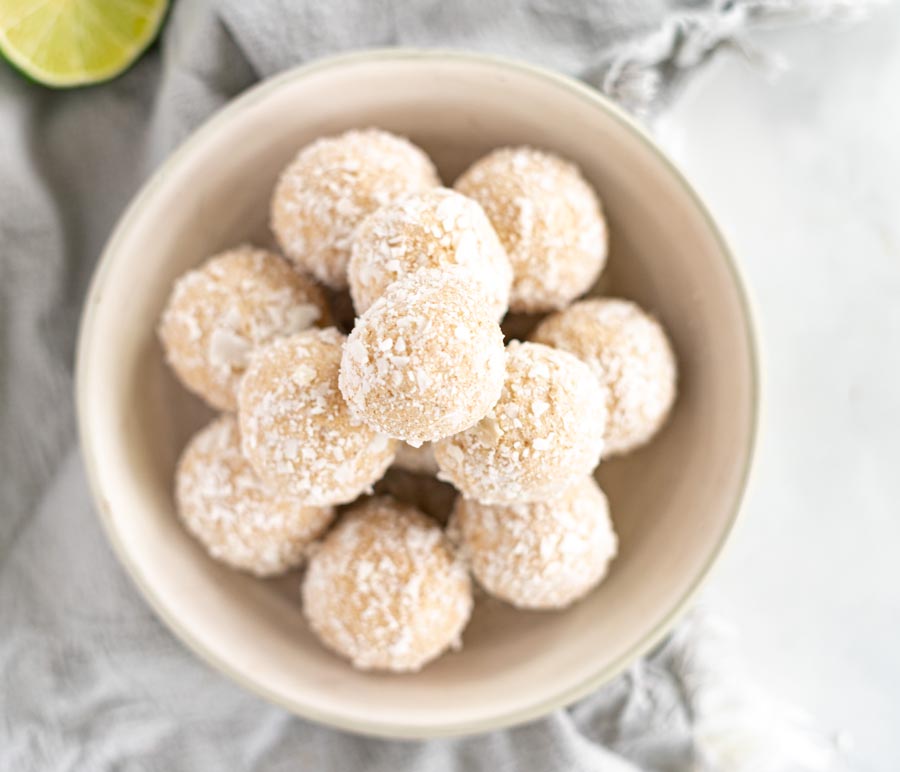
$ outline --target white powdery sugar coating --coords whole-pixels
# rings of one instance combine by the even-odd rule
[[[497,319],[503,318],[508,306],[512,269],[504,249],[493,227],[479,204],[471,199],[446,188],[436,188],[425,192],[411,195],[368,216],[357,230],[348,271],[349,286],[357,313],[362,314],[396,281],[420,269],[448,269],[471,278],[474,291],[481,292]]]
[[[339,391],[338,381],[343,335],[333,328],[312,330],[276,341],[258,351],[244,377],[239,394],[239,416],[243,452],[259,475],[269,484],[311,505],[345,504],[370,489],[393,461],[396,447],[395,441],[371,429],[352,414]]]
[[[213,421],[193,437],[180,458],[175,477],[176,502],[179,515],[186,528],[204,547],[211,557],[234,568],[262,577],[278,575],[301,565],[311,542],[325,530],[333,518],[334,512],[331,507],[308,507],[265,486],[241,454],[238,426],[234,416],[226,414]]]
[[[415,445],[452,435],[476,423],[499,398],[504,376],[503,336],[495,316],[466,280],[449,273],[428,269],[419,271],[393,284],[358,321],[345,343],[340,376],[340,389],[353,411],[372,428]]]
[[[608,415],[604,456],[624,454],[648,442],[663,425],[675,400],[677,388],[677,364],[671,345],[661,325],[631,301],[609,298],[600,298],[581,301],[543,321],[533,333],[533,340],[573,353],[590,366],[607,390]]]
[[[606,262],[608,234],[599,200],[576,166],[554,155],[526,147],[497,149],[475,163],[456,181],[454,188],[479,202],[496,230],[511,262],[514,276],[509,306],[511,310],[532,313],[560,309],[587,291],[597,279]]]
[[[607,499],[592,477],[586,477],[555,497],[544,501],[500,506],[482,504],[459,496],[453,513],[452,530],[460,544],[462,554],[480,585],[489,593],[517,607],[525,609],[558,609],[568,606],[594,588],[605,577],[610,562],[617,553],[617,539],[610,519]]]
[[[606,399],[604,390],[588,367],[573,355],[543,345],[513,341],[507,346],[506,378],[500,399],[480,422],[463,432],[435,443],[435,456],[440,469],[439,478],[450,482],[468,498],[491,504],[519,503],[544,499],[555,495],[592,471],[601,457],[606,416]]]
[[[236,409],[239,382],[255,349],[277,337],[292,334],[328,320],[327,301],[320,287],[310,279],[298,273],[279,255],[266,250],[244,245],[213,256],[200,267],[185,274],[176,282],[161,319],[158,332],[169,364],[184,385],[218,409],[232,411]]]
[[[470,617],[472,606],[471,583],[467,572],[438,525],[413,507],[406,506],[384,496],[367,501],[347,512],[311,558],[302,587],[304,613],[314,631],[325,645],[351,661],[355,668],[415,672],[449,648],[460,648],[462,633]]]
[[[350,130],[338,136],[321,138],[304,147],[282,173],[274,191],[270,214],[271,228],[286,255],[329,287],[339,290],[347,287],[347,265],[356,228],[368,214],[410,193],[426,190],[441,184],[436,170],[425,153],[405,139],[377,129]]]

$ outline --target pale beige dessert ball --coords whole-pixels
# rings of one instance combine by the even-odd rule
[[[450,531],[459,543],[462,554],[479,584],[489,593],[517,607],[525,609],[561,609],[581,598],[602,580],[617,549],[617,539],[610,519],[607,499],[593,478],[586,476],[554,497],[537,502],[502,505],[487,505],[458,496],[452,517]]]
[[[158,331],[168,363],[185,386],[217,409],[233,411],[236,407],[238,385],[254,349],[277,337],[293,334],[317,324],[327,323],[329,317],[327,303],[322,291],[313,281],[295,271],[283,258],[269,251],[244,245],[213,256],[198,268],[183,275],[175,284],[161,319]]]
[[[307,506],[265,485],[242,455],[237,421],[233,415],[224,414],[193,436],[180,458],[175,477],[175,490],[178,513],[187,530],[201,543],[211,557],[232,567],[262,577],[277,575],[302,565],[309,544],[325,530],[333,518],[334,508]]]
[[[395,281],[424,268],[455,271],[470,278],[498,320],[507,312],[512,274],[510,263],[493,227],[479,204],[463,195],[445,188],[435,188],[428,191],[411,195],[368,216],[359,227],[353,245],[348,274],[350,290],[357,313],[362,315]]]
[[[275,188],[271,204],[270,219],[272,229],[283,251],[302,268],[333,289],[342,289],[347,287],[347,268],[355,229],[368,214],[410,193],[423,191],[440,184],[436,170],[425,153],[405,139],[377,129],[350,130],[344,134],[319,139],[304,147],[282,173]]]
[[[603,297],[581,301],[564,310],[545,319],[533,333],[533,340],[571,352],[589,365],[606,389],[608,414],[604,456],[624,454],[648,442],[664,424],[676,397],[677,365],[671,345],[661,325],[631,301]]]
[[[501,504],[534,501],[554,496],[592,471],[601,457],[606,416],[606,400],[604,392],[590,368],[571,354],[538,344],[512,341],[507,348],[506,378],[500,399],[477,424],[462,432],[435,443],[435,456],[440,469],[440,478],[450,482],[467,497],[491,504]]]
[[[554,155],[526,147],[498,149],[473,164],[455,183],[455,189],[481,204],[499,236],[513,267],[513,282],[509,306],[512,311],[534,313],[560,309],[584,293],[594,284],[605,264],[607,256],[607,228],[597,196],[574,165]]]
[[[340,389],[353,411],[373,429],[415,445],[445,437],[467,428],[483,417],[500,396],[504,375],[503,338],[495,314],[471,288],[469,282],[435,270],[421,270],[392,285],[359,320],[347,339],[341,364]]]
[[[473,605],[469,575],[439,526],[416,509],[382,496],[357,506],[345,514],[311,558],[302,587],[304,613],[315,633],[325,645],[352,662],[356,668],[406,672],[417,671],[449,648],[458,648]]]
[[[344,336],[332,327],[324,330],[312,330],[275,341],[257,352],[243,380],[239,394],[239,416],[243,452],[258,474],[269,484],[309,505],[322,506],[349,502],[370,489],[394,460],[396,441],[369,428],[350,411],[338,388],[338,377]]]

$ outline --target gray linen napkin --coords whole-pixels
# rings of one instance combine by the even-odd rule
[[[587,78],[639,115],[651,116],[664,105],[687,74],[721,47],[742,48],[741,33],[756,24],[837,15],[858,4],[829,0],[584,0],[369,2],[365,0],[270,2],[182,0],[176,4],[158,45],[126,75],[106,85],[67,92],[46,91],[0,66],[0,666],[0,769],[101,770],[315,769],[428,770],[585,769],[624,770],[749,769],[754,755],[726,756],[754,731],[703,718],[729,711],[711,684],[727,681],[735,671],[702,650],[718,637],[697,614],[651,656],[580,704],[522,728],[471,738],[420,743],[400,743],[360,738],[302,721],[249,695],[192,657],[151,614],[109,551],[91,505],[76,444],[72,397],[72,365],[78,316],[91,271],[116,218],[142,181],[187,134],[222,104],[257,80],[302,62],[352,48],[395,45],[460,47],[516,56]],[[790,758],[814,769],[825,763],[815,744],[794,743]]]

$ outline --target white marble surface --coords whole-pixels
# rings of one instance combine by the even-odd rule
[[[792,67],[773,81],[732,55],[725,55],[689,89],[662,130],[663,141],[708,202],[737,253],[756,306],[763,358],[764,392],[761,441],[742,520],[710,587],[714,605],[741,628],[743,649],[761,683],[814,714],[822,728],[845,732],[854,770],[900,770],[900,167],[900,8],[894,6],[851,28],[806,28],[759,37],[759,46],[783,53]]]

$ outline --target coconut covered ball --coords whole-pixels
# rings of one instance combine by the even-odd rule
[[[602,580],[617,549],[617,539],[610,519],[607,499],[593,478],[587,476],[553,497],[538,502],[503,505],[487,505],[459,496],[452,515],[451,531],[460,544],[462,554],[476,579],[487,592],[515,606],[525,609],[560,609],[582,597]]]
[[[592,471],[600,460],[606,417],[606,400],[604,392],[590,368],[571,354],[538,344],[512,341],[507,348],[506,378],[500,399],[475,426],[435,443],[435,456],[441,471],[440,477],[450,482],[467,497],[492,505],[540,500],[557,494]]]
[[[347,287],[347,267],[355,229],[368,214],[410,193],[423,191],[440,184],[436,170],[424,152],[405,139],[377,129],[347,131],[343,134],[319,139],[304,147],[282,173],[277,183],[271,204],[270,220],[272,229],[283,251],[302,268],[333,289],[342,289]]]
[[[466,280],[435,270],[421,270],[390,286],[384,295],[358,320],[345,345],[340,374],[340,389],[353,411],[373,429],[415,445],[445,437],[473,425],[484,416],[500,395],[504,376],[503,337],[493,311],[488,308]]]
[[[608,414],[604,457],[626,453],[648,442],[665,422],[676,396],[677,366],[671,345],[661,325],[632,302],[620,299],[602,298],[581,301],[564,310],[545,319],[533,333],[533,340],[571,352],[590,366],[606,389]]]
[[[308,545],[324,531],[333,518],[333,508],[305,506],[263,484],[241,453],[238,426],[234,415],[226,414],[215,420],[195,435],[182,454],[176,471],[175,488],[178,513],[187,530],[198,540],[213,558],[235,568],[263,577],[277,575],[297,567],[303,562]]]
[[[367,217],[357,230],[348,271],[349,286],[357,313],[362,314],[397,280],[424,268],[456,271],[471,278],[475,289],[481,293],[498,320],[504,315],[508,306],[512,269],[497,235],[480,205],[471,199],[446,188],[435,188],[428,191],[411,195],[394,204],[382,208]]]
[[[239,394],[239,415],[243,454],[266,483],[310,505],[322,506],[349,502],[370,488],[393,461],[397,442],[371,429],[351,413],[337,386],[343,337],[334,327],[322,330],[313,330],[277,340],[257,352],[244,377]]]
[[[498,149],[473,164],[455,183],[455,189],[481,204],[499,236],[513,267],[513,282],[509,305],[511,310],[530,313],[544,312],[563,308],[593,285],[605,265],[607,254],[607,228],[597,196],[575,166],[554,155],[525,147]]]
[[[472,609],[472,596],[469,576],[438,524],[415,509],[381,496],[351,509],[328,535],[310,561],[302,587],[304,614],[323,643],[362,670],[416,671],[449,648],[458,648]]]
[[[211,257],[200,268],[187,272],[176,282],[161,319],[158,332],[168,362],[184,385],[218,409],[232,411],[236,409],[238,385],[254,349],[277,337],[292,334],[328,320],[327,302],[321,289],[311,280],[295,271],[284,259],[272,252],[250,246],[242,246]]]

